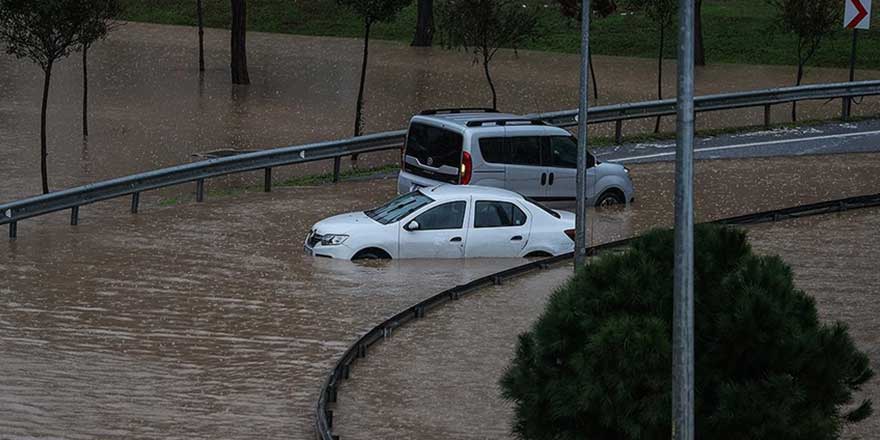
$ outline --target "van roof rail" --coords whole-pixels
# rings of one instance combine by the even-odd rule
[[[468,121],[465,126],[472,127],[479,127],[488,124],[494,124],[498,126],[504,126],[509,124],[518,125],[547,125],[544,121],[535,119],[515,118],[503,118],[499,119],[492,119]]]
[[[480,107],[463,107],[461,108],[448,108],[430,109],[420,112],[420,115],[432,115],[444,113],[448,114],[467,113],[498,113],[497,109],[488,108]]]

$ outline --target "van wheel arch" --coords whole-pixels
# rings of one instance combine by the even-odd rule
[[[600,196],[596,200],[595,207],[606,207],[619,204],[626,204],[626,198],[624,192],[619,188],[615,187],[611,187],[602,192]]]

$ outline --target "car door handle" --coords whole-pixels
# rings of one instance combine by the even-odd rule
[[[513,236],[511,239],[511,241],[520,241],[524,238],[522,236],[516,235],[518,236]]]
[[[553,185],[554,181],[554,173],[550,173],[549,176],[549,185]]]
[[[454,237],[450,239],[450,242],[461,242],[462,240],[462,238],[460,237]]]
[[[546,181],[547,177],[546,173],[542,173],[541,176],[541,184],[542,186],[546,184]]]

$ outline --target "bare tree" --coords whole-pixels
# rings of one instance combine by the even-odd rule
[[[665,48],[666,32],[674,22],[676,17],[678,0],[636,0],[631,3],[637,8],[643,10],[648,17],[654,22],[657,27],[658,36],[657,95],[657,99],[663,99],[662,87],[663,71],[663,56]],[[654,133],[659,132],[661,118],[658,116],[656,119]]]
[[[797,66],[796,85],[800,85],[804,74],[804,67],[818,49],[823,41],[827,37],[841,24],[842,18],[843,5],[841,0],[768,0],[777,10],[778,24],[783,33],[794,35],[796,42]],[[792,122],[797,120],[796,102],[792,102]]]
[[[43,193],[49,193],[47,170],[47,133],[46,126],[48,99],[53,68],[56,62],[89,43],[83,31],[91,16],[88,2],[80,0],[0,0],[0,42],[5,44],[7,52],[19,58],[26,58],[40,66],[44,73],[44,79],[41,110],[41,176]]]
[[[378,22],[387,21],[391,20],[405,7],[412,2],[409,0],[338,0],[339,4],[346,6],[350,8],[362,17],[364,25],[364,43],[362,63],[359,88],[356,106],[356,110],[354,132],[355,137],[361,135],[363,128],[362,113],[365,83],[368,61],[370,32],[373,25]],[[355,155],[352,160],[357,160]]]
[[[557,0],[560,6],[561,11],[564,16],[574,19],[576,19],[577,23],[582,23],[582,4],[581,0]],[[616,11],[617,7],[615,0],[593,0],[590,5],[593,13],[602,18],[607,17]],[[588,53],[589,73],[592,80],[594,98],[598,100],[598,86],[592,56],[591,47]]]
[[[503,47],[518,48],[531,38],[536,29],[537,13],[535,8],[514,0],[446,0],[440,4],[438,12],[440,19],[440,29],[444,45],[448,48],[461,48],[473,54],[473,62],[481,64],[492,94],[492,108],[497,108],[497,92],[490,72],[489,65],[499,49]]]
[[[197,23],[198,27],[199,49],[199,72],[205,72],[204,51],[204,17],[203,0],[197,0],[196,4],[197,10]]]
[[[414,38],[411,45],[417,47],[428,47],[432,46],[434,29],[433,14],[433,0],[418,0],[417,7],[417,23]]]
[[[121,7],[118,0],[82,0],[82,4],[87,7],[88,15],[83,25],[81,40],[79,48],[82,52],[83,86],[82,113],[82,123],[83,137],[85,138],[89,136],[88,127],[88,52],[92,44],[97,41],[104,38],[115,27],[113,20],[121,12]]]
[[[231,75],[233,84],[245,85],[250,84],[247,63],[246,36],[246,27],[247,21],[246,8],[246,0],[231,0],[232,23],[231,26]]]

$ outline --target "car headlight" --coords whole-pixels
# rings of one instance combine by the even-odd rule
[[[330,246],[339,245],[345,242],[349,236],[340,234],[327,234],[322,237],[321,242],[321,246]]]
[[[630,173],[630,169],[626,167],[624,167],[624,169],[625,173],[629,174]]]

